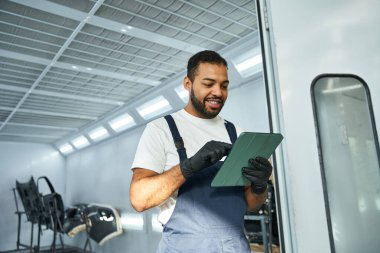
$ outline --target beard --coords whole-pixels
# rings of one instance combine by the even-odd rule
[[[205,105],[205,99],[202,101],[199,100],[195,95],[193,88],[191,88],[190,95],[190,99],[194,108],[202,117],[207,119],[211,119],[217,116],[221,110],[224,104],[223,100],[222,102],[222,106],[219,108],[221,109],[213,110],[207,110],[206,106]]]

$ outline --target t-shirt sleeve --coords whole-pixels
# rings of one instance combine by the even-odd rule
[[[138,145],[133,163],[131,169],[137,168],[141,168],[148,169],[154,171],[158,173],[162,173],[164,171],[166,159],[165,152],[165,144],[163,138],[164,134],[162,129],[158,128],[155,124],[149,123],[146,127],[141,137]]]

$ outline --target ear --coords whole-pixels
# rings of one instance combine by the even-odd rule
[[[191,90],[191,87],[192,83],[190,79],[186,76],[184,78],[183,84],[185,89],[189,91]]]

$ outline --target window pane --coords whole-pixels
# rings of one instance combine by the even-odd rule
[[[319,145],[321,156],[322,172],[326,202],[329,219],[330,232],[337,253],[379,252],[380,246],[380,176],[378,152],[378,143],[373,130],[372,113],[370,109],[370,100],[364,85],[360,80],[350,76],[336,77],[327,76],[318,79],[315,83],[313,88],[315,111],[318,125]]]

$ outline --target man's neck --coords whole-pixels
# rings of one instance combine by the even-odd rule
[[[194,107],[189,104],[188,103],[184,109],[186,112],[195,117],[201,118],[205,119],[206,118],[202,116]]]

